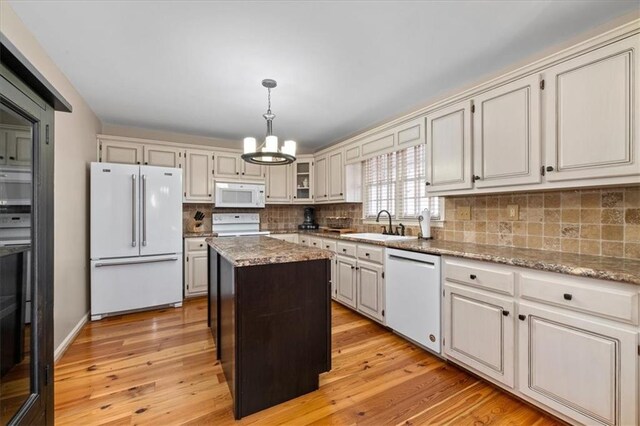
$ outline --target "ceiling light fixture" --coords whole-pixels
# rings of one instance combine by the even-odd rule
[[[267,122],[267,131],[264,143],[258,149],[255,137],[246,137],[244,140],[244,146],[242,158],[249,163],[261,165],[284,165],[293,163],[296,159],[296,142],[292,140],[286,140],[280,149],[278,145],[278,137],[272,134],[272,122],[275,117],[271,110],[271,90],[277,86],[277,81],[270,79],[266,79],[262,81],[262,86],[268,89],[268,107],[267,111],[263,116]]]

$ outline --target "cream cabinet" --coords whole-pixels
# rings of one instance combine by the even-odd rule
[[[143,145],[141,144],[127,142],[114,140],[104,140],[99,142],[99,148],[100,154],[98,159],[102,162],[130,164],[142,164],[143,160]]]
[[[264,167],[259,165],[248,163],[241,158],[241,154],[232,152],[221,152],[214,152],[214,175],[216,179],[225,180],[263,180],[265,177]]]
[[[358,260],[356,267],[357,279],[357,310],[376,319],[383,323],[384,309],[384,288],[383,267],[381,264],[377,264],[370,262]]]
[[[185,190],[184,193],[184,202],[190,202],[213,203],[214,199],[213,176],[213,168],[214,154],[210,151],[190,149],[186,151],[186,159],[184,181]]]
[[[270,234],[269,236],[276,239],[293,243],[297,243],[299,242],[298,238],[298,234],[293,233],[291,234]]]
[[[474,123],[473,127],[474,157],[474,179],[476,188],[484,188],[539,183],[541,179],[540,96],[540,76],[535,74],[488,91],[474,98]]]
[[[328,196],[329,201],[343,201],[344,199],[345,184],[344,175],[345,172],[344,167],[343,155],[342,151],[337,151],[328,153],[328,178],[327,180]]]
[[[545,98],[544,109],[546,113],[545,134],[545,165],[547,169],[546,180],[557,181],[640,175],[640,137],[637,130],[640,125],[640,35],[635,35],[559,64],[544,71],[545,83]]]
[[[337,293],[336,298],[338,301],[354,309],[357,309],[357,301],[356,297],[357,289],[357,280],[356,265],[357,261],[353,258],[340,255],[337,255],[336,274],[337,281],[336,286]]]
[[[291,165],[282,165],[280,166],[266,166],[266,204],[288,204],[292,202],[291,187],[291,177],[292,169]]]
[[[337,269],[337,258],[335,254],[337,250],[336,246],[337,242],[335,239],[330,239],[326,238],[321,240],[321,248],[328,250],[334,253],[334,255],[331,261],[331,290],[332,298],[336,300],[337,294],[337,275],[336,277]]]
[[[314,199],[314,166],[313,157],[298,157],[296,161],[292,165],[293,203],[313,203]]]
[[[445,294],[444,303],[444,351],[447,356],[460,362],[510,387],[514,387],[515,363],[515,350],[514,345],[515,335],[514,326],[515,302],[511,299],[489,293],[491,292],[466,288],[446,280],[444,287]]]
[[[146,145],[143,147],[144,161],[144,165],[160,166],[164,167],[181,168],[183,167],[184,154],[184,150],[179,149],[174,147],[158,145]]]
[[[426,148],[425,152],[426,170],[426,183],[428,187],[428,192],[432,192],[468,189],[472,187],[472,138],[471,129],[472,117],[470,101],[464,101],[427,115],[426,120]]]
[[[519,390],[527,396],[583,424],[638,425],[638,372],[637,368],[638,344],[637,331],[623,329],[614,325],[596,322],[558,309],[537,307],[533,304],[524,302],[519,304]]]
[[[314,169],[315,173],[314,191],[315,197],[315,201],[318,202],[327,201],[329,198],[327,183],[328,175],[328,159],[326,155],[324,156],[320,156],[315,159],[315,165]]]
[[[185,297],[191,297],[206,294],[208,290],[208,260],[207,245],[204,238],[186,238],[184,248],[184,291]]]

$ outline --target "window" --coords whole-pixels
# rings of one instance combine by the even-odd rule
[[[442,220],[442,197],[427,197],[425,182],[425,146],[422,144],[396,152],[375,157],[364,162],[364,182],[365,218],[375,218],[378,212],[383,209],[388,210],[395,219],[417,219],[424,208],[430,208],[432,220]]]

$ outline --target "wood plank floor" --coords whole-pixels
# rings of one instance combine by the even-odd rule
[[[206,321],[207,310],[206,299],[186,301],[183,308],[174,308],[110,318],[89,324],[84,328],[55,368],[55,408],[57,424],[104,424],[117,425],[140,424],[236,424],[250,425],[292,424],[296,425],[325,424],[345,425],[358,424],[380,425],[387,424],[453,424],[458,425],[501,424],[526,425],[561,424],[557,420],[416,347],[372,322],[337,304],[333,303],[333,370],[322,375],[319,390],[234,422],[231,407],[231,398],[219,363],[215,360],[213,343]]]

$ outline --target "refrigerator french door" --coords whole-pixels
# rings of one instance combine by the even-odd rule
[[[91,163],[91,320],[100,319],[107,314],[171,304],[181,306],[182,297],[182,169],[171,168],[104,163]]]

